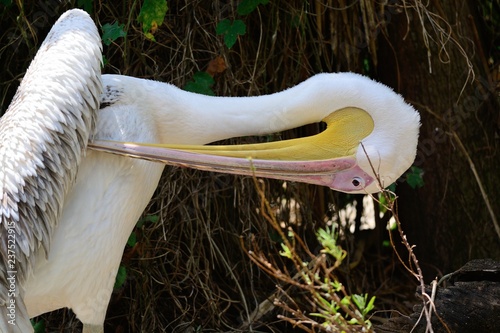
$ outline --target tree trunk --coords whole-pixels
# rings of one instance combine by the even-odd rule
[[[430,295],[434,294],[433,303],[435,307],[435,313],[430,317],[434,333],[448,333],[452,332],[469,333],[489,333],[498,331],[498,322],[500,318],[500,273],[500,262],[480,259],[469,262],[460,269],[447,277],[447,288],[442,285],[436,286],[433,294],[434,286],[426,286],[426,293]],[[376,333],[401,333],[406,332],[423,333],[427,332],[427,317],[422,315],[422,303],[415,305],[412,313],[408,316],[393,317],[380,326],[375,328]]]
[[[427,17],[419,17],[416,10],[392,14],[388,28],[388,45],[380,45],[378,70],[381,80],[394,87],[421,112],[422,120],[419,148],[415,165],[423,169],[425,185],[416,192],[405,183],[398,187],[400,217],[410,244],[416,245],[416,253],[428,278],[433,278],[440,272],[451,272],[473,258],[500,258],[500,236],[495,230],[493,216],[499,216],[500,182],[498,143],[495,134],[498,129],[498,102],[489,77],[480,38],[480,30],[473,18],[477,16],[476,1],[431,1],[427,9],[444,18],[430,17],[446,31],[437,32]],[[466,56],[474,71],[475,77],[470,76]],[[477,170],[478,178],[474,176],[473,167]],[[428,37],[428,47],[424,38],[425,33]],[[480,189],[480,183],[484,190],[484,195]],[[446,20],[451,26],[444,25]]]

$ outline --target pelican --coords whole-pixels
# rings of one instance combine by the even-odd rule
[[[46,197],[48,206],[62,206],[42,237],[37,227],[38,217],[29,215],[19,233],[31,241],[29,258],[22,258],[30,272],[23,273],[19,301],[24,302],[26,313],[18,313],[18,321],[64,307],[71,308],[83,324],[83,333],[103,332],[103,325],[116,274],[126,242],[134,226],[153,194],[164,168],[164,164],[185,165],[203,169],[313,183],[328,186],[339,191],[368,193],[375,192],[395,181],[412,163],[415,157],[420,119],[418,113],[391,89],[366,77],[352,73],[320,74],[282,92],[258,97],[211,97],[190,93],[165,83],[119,75],[101,75],[102,87],[94,66],[100,62],[100,44],[95,37],[95,26],[85,13],[73,10],[61,17],[47,38],[64,56],[67,40],[63,36],[86,32],[93,37],[72,42],[84,46],[75,54],[78,64],[66,69],[68,77],[59,77],[70,86],[74,76],[78,77],[80,91],[57,88],[44,95],[55,107],[42,110],[44,119],[60,108],[59,103],[75,98],[88,100],[97,91],[101,92],[99,107],[90,102],[80,111],[88,116],[97,113],[95,126],[77,127],[84,130],[78,138],[63,140],[72,150],[81,153],[90,137],[86,154],[79,154],[79,161],[69,163],[74,156],[59,153],[63,147],[46,145],[43,136],[31,144],[46,149],[45,155],[55,167],[76,171],[76,178],[68,177],[61,181],[64,190],[62,196],[56,198],[47,192],[47,183],[26,194],[28,203]],[[321,121],[327,123],[327,129],[318,135],[306,138],[259,145],[202,146],[212,142],[233,137],[266,134]],[[43,80],[34,76],[41,58],[54,67],[58,59],[41,46],[15,97],[40,88],[40,82],[57,78],[48,76]],[[23,163],[29,164],[32,157],[21,145],[5,156],[2,163],[14,155],[21,155]],[[19,164],[10,181],[15,185],[23,181],[24,164]],[[31,102],[14,98],[8,113],[25,103],[29,116]],[[75,31],[66,29],[72,16],[80,23]],[[0,328],[15,330],[2,315]],[[3,310],[7,311],[7,299],[2,289]],[[47,133],[58,132],[58,126],[44,128]],[[37,170],[31,174],[37,180],[45,175]],[[2,248],[2,259],[6,262],[6,250]],[[65,117],[52,120],[65,123]],[[10,220],[3,214],[2,224]],[[1,145],[11,140],[4,136]],[[9,286],[4,278],[1,287]],[[2,227],[2,238],[8,238]],[[19,327],[18,332],[30,332]]]

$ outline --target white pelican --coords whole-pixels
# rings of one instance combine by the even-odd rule
[[[386,186],[397,179],[413,162],[418,138],[419,116],[400,96],[387,87],[362,76],[350,73],[317,75],[286,91],[266,96],[238,98],[203,96],[183,91],[169,84],[117,75],[102,75],[103,88],[92,147],[103,151],[89,150],[79,164],[76,179],[64,197],[62,212],[48,242],[48,237],[41,240],[43,246],[32,251],[35,255],[33,268],[23,284],[24,300],[29,317],[65,307],[71,308],[82,322],[84,333],[103,332],[103,324],[115,278],[125,244],[135,224],[154,192],[164,167],[161,163],[108,154],[109,151],[154,160],[174,160],[168,163],[193,165],[203,168],[222,168],[225,173],[237,168],[237,173],[250,174],[249,168],[252,163],[256,173],[265,176],[324,184],[346,192],[371,192],[379,190],[374,177],[378,177]],[[206,155],[200,145],[231,137],[262,134],[280,131],[323,120],[328,124],[328,131],[308,139],[285,141],[274,144],[215,148],[220,154],[233,157],[221,157]],[[58,101],[70,98],[77,93],[71,90],[61,89],[47,94],[45,98]],[[82,42],[85,49],[98,49],[98,44],[93,38]],[[29,224],[22,230],[28,239],[36,233],[36,228]],[[74,68],[68,75],[92,76],[94,74]],[[100,88],[99,83],[87,78],[90,92]],[[142,144],[169,144],[175,147],[150,147]],[[58,147],[51,147],[46,153],[51,156],[58,153]],[[86,66],[87,59],[82,51],[81,66]],[[62,29],[61,19],[52,30]],[[95,27],[85,26],[84,30],[94,31]],[[45,196],[43,188],[39,188],[40,196]],[[41,52],[37,57],[49,56]],[[64,165],[68,161],[64,159],[59,162]],[[245,157],[253,157],[251,163]]]

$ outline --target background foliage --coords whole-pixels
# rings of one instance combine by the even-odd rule
[[[363,73],[389,85],[402,94],[422,113],[421,139],[415,166],[407,182],[399,182],[395,189],[398,196],[400,218],[428,279],[456,269],[470,259],[488,257],[500,259],[500,242],[494,226],[500,211],[500,176],[498,171],[499,85],[499,0],[479,1],[350,1],[336,0],[314,1],[192,1],[170,0],[159,11],[165,11],[165,17],[147,21],[152,14],[143,11],[146,1],[21,1],[1,0],[0,5],[0,97],[2,112],[6,109],[25,71],[41,42],[59,15],[69,8],[79,7],[89,11],[103,34],[105,73],[118,73],[163,81],[197,92],[227,96],[261,95],[286,89],[319,72],[351,71]],[[375,205],[377,227],[372,231],[360,230],[363,197],[344,195],[311,185],[264,181],[262,190],[251,179],[168,167],[155,195],[124,252],[122,274],[108,311],[106,330],[112,332],[189,332],[230,331],[289,332],[299,329],[276,315],[290,315],[281,307],[274,306],[254,312],[267,298],[288,295],[293,299],[292,306],[310,312],[315,311],[299,291],[263,271],[253,263],[247,253],[248,249],[260,250],[277,266],[294,271],[293,266],[280,255],[282,240],[262,214],[260,191],[264,193],[280,225],[286,230],[289,226],[305,244],[302,255],[320,251],[315,230],[339,219],[339,211],[349,203],[355,203],[354,234],[347,224],[342,226],[339,242],[348,254],[336,274],[350,294],[376,295],[376,314],[372,321],[391,315],[386,310],[410,311],[417,282],[401,265],[391,247],[384,246],[388,237],[385,225],[389,215],[379,216]],[[46,322],[48,331],[77,332],[80,324],[68,310],[43,316],[38,322]],[[315,134],[321,126],[314,124],[266,138],[246,138],[227,142],[250,142]],[[423,180],[423,187],[408,185]]]

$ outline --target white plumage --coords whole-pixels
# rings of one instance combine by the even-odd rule
[[[95,26],[86,13],[77,10],[64,14],[48,35],[30,66],[10,106],[0,121],[0,196],[1,200],[0,213],[1,256],[0,267],[0,332],[28,332],[32,330],[26,310],[30,306],[23,302],[27,282],[32,276],[37,257],[50,250],[51,241],[65,203],[65,198],[73,183],[90,135],[93,131],[101,87],[100,66],[101,60],[100,38]]]
[[[52,30],[56,32],[63,30],[72,17],[80,23],[79,29],[66,32],[71,35],[87,32],[93,37],[72,42],[84,46],[76,49],[64,49],[68,42],[64,37],[54,42],[72,55],[80,65],[64,69],[59,79],[68,83],[68,87],[78,86],[78,91],[57,88],[47,93],[43,98],[57,105],[69,99],[81,100],[81,96],[93,96],[96,90],[101,91],[101,108],[82,111],[87,114],[97,111],[97,121],[93,137],[97,140],[199,145],[231,137],[270,133],[320,121],[338,109],[355,108],[366,111],[373,121],[373,125],[364,123],[359,126],[369,128],[369,134],[361,139],[378,175],[373,174],[366,155],[357,142],[355,146],[346,148],[346,153],[369,178],[379,176],[386,186],[392,183],[410,166],[414,159],[418,135],[419,116],[401,97],[388,88],[359,75],[348,73],[318,75],[287,91],[265,96],[241,98],[210,97],[188,93],[168,84],[116,75],[102,75],[102,89],[99,80],[95,78],[95,64],[100,62],[99,44],[94,26],[88,17],[80,11],[73,10],[61,17]],[[71,175],[64,180],[62,199],[55,199],[62,209],[53,226],[44,231],[49,235],[39,238],[31,247],[32,274],[25,274],[21,286],[23,299],[30,317],[64,307],[70,307],[84,324],[84,332],[102,332],[106,311],[125,244],[136,222],[153,194],[164,168],[163,164],[89,150],[79,163],[68,164],[69,158],[51,162],[77,172],[75,183]],[[17,95],[39,90],[36,80],[42,80],[31,74],[39,69],[34,61]],[[66,143],[76,151],[82,150],[80,142],[86,142],[93,128],[85,122],[87,131],[78,141],[72,136]],[[341,190],[351,191],[353,174],[339,172],[335,183],[348,182]],[[37,57],[51,64],[59,60],[42,47]],[[24,231],[26,239],[32,239],[38,228],[31,225]],[[48,157],[59,155],[57,144],[47,149]],[[48,196],[50,205],[54,199],[40,187],[36,198]],[[339,144],[332,142],[332,150],[342,151],[344,142],[341,137]],[[374,182],[360,191],[376,191],[378,185]],[[58,133],[57,125],[46,127],[47,133]],[[19,165],[19,176],[24,172],[24,165]],[[30,163],[30,156],[23,156],[26,164]],[[9,141],[6,137],[1,145],[7,145]],[[71,75],[81,78],[73,82]],[[43,140],[32,144],[45,145]],[[63,118],[53,124],[64,123]],[[6,235],[2,227],[2,239]],[[47,163],[43,158],[38,163]],[[46,80],[55,79],[48,75]],[[43,112],[58,111],[49,109]]]

